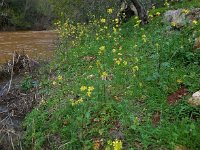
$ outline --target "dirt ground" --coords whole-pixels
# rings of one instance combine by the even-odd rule
[[[28,74],[26,73],[32,74],[33,68],[34,66],[32,61],[31,63],[27,55],[20,55],[16,54],[16,59],[11,62],[14,62],[7,65],[1,66],[0,75],[0,149],[2,150],[17,149],[21,149],[22,145],[21,144],[21,140],[23,133],[22,122],[27,113],[29,113],[37,104],[38,98],[39,100],[38,87],[36,86],[28,90],[25,90],[21,88],[21,82],[23,79],[24,74]]]

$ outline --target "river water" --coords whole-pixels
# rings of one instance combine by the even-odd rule
[[[29,55],[29,57],[30,57],[37,60],[40,59],[47,59],[51,57],[52,55],[52,50],[55,49],[55,43],[57,39],[58,35],[55,31],[20,31],[16,32],[0,32],[0,64],[4,63],[12,58],[12,55],[14,51],[21,52],[26,52],[24,53]]]

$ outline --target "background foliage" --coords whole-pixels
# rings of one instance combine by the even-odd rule
[[[4,1],[0,2],[0,30],[13,29],[32,29],[30,28],[38,29],[42,29],[47,27],[48,26],[49,26],[51,18],[52,18],[51,7],[48,1],[49,0],[2,0]]]

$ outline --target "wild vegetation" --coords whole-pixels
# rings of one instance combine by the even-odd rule
[[[48,28],[50,26],[53,16],[51,6],[48,0],[2,0],[0,3],[0,30],[19,30],[21,29],[25,30],[29,29],[40,30]]]
[[[185,1],[175,4],[166,2],[163,8],[153,8],[149,13],[149,24],[141,27],[139,17],[134,17],[127,23],[121,24],[118,18],[113,19],[114,8],[110,6],[105,8],[107,14],[97,17],[93,15],[88,23],[75,23],[65,19],[65,10],[60,10],[61,17],[56,23],[60,36],[61,41],[57,48],[56,55],[52,62],[41,71],[40,78],[40,93],[44,95],[39,106],[32,111],[26,118],[24,124],[25,131],[24,144],[25,148],[40,149],[44,148],[57,149],[95,149],[118,150],[125,149],[129,150],[138,149],[200,149],[199,139],[200,133],[200,108],[189,105],[187,101],[191,93],[199,90],[200,80],[200,52],[193,50],[194,40],[200,36],[200,22],[195,20],[184,28],[178,29],[162,22],[162,16],[165,11],[170,9],[183,8],[188,11],[192,8],[200,6],[199,0],[193,0],[191,1]],[[168,98],[174,93],[183,89],[184,92],[179,96],[178,100]]]

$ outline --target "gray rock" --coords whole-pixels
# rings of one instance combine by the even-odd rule
[[[200,8],[197,8],[189,10],[187,11],[189,12],[185,12],[188,10],[183,9],[174,10],[170,10],[166,12],[165,12],[163,20],[164,22],[170,24],[172,26],[177,27],[175,28],[180,28],[186,26],[188,24],[192,23],[192,21],[200,19]]]
[[[188,101],[189,104],[195,107],[200,106],[200,91],[197,91],[197,93],[196,91]]]

